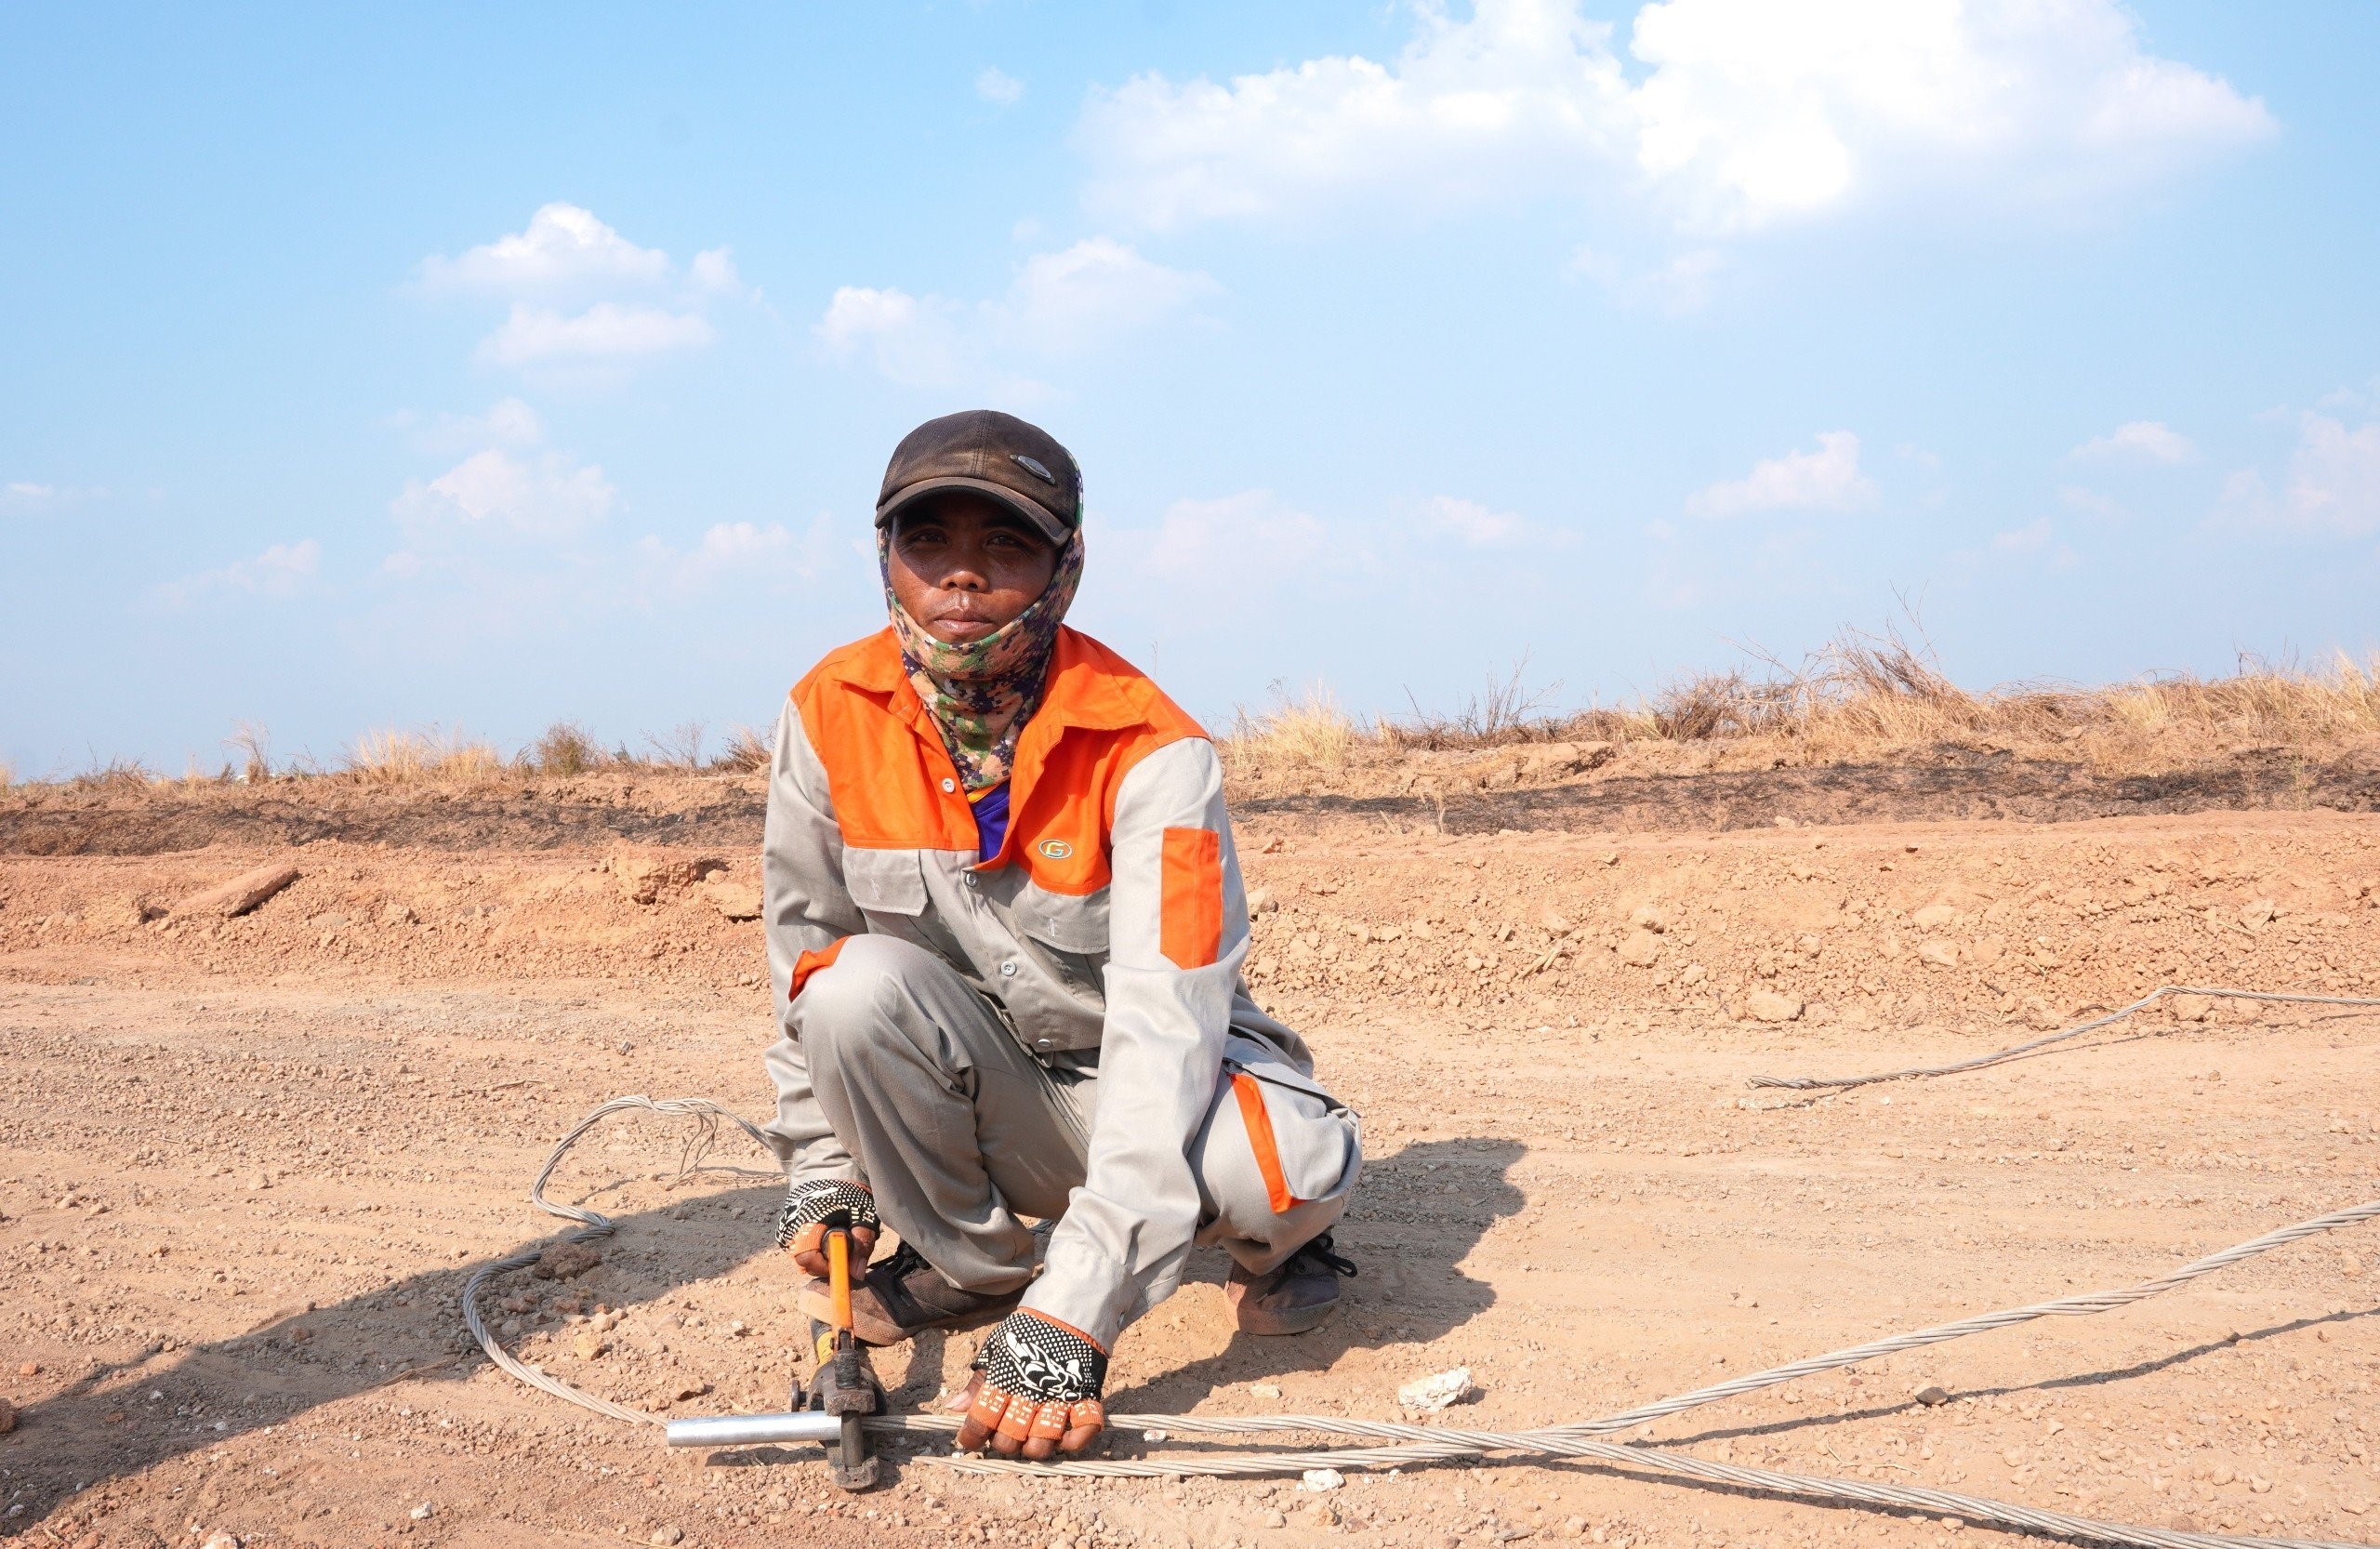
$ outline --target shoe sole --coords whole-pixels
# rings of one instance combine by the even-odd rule
[[[1268,1314],[1242,1307],[1237,1314],[1237,1326],[1240,1331],[1262,1337],[1291,1336],[1310,1331],[1329,1319],[1339,1309],[1339,1301],[1333,1301],[1284,1315]]]

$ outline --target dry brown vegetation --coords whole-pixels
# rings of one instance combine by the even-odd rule
[[[1522,783],[1583,772],[1646,774],[1825,766],[1926,764],[1947,757],[2001,754],[2082,766],[2101,774],[2165,774],[2242,752],[2285,753],[2320,761],[2380,746],[2380,655],[2361,662],[2342,655],[2314,667],[2244,659],[2236,673],[2213,680],[2177,672],[2097,687],[2030,682],[1970,692],[1943,671],[1931,650],[1888,629],[1879,634],[1847,630],[1797,665],[1757,655],[1748,667],[1686,676],[1631,703],[1564,711],[1548,708],[1556,689],[1529,687],[1525,660],[1449,713],[1415,707],[1404,717],[1356,718],[1320,682],[1293,693],[1277,684],[1269,710],[1239,709],[1219,743],[1229,776],[1239,792],[1411,790],[1431,780],[1454,789],[1498,760],[1519,767],[1534,748],[1593,750],[1531,768]],[[774,733],[735,724],[714,752],[699,722],[607,748],[580,722],[558,721],[513,753],[455,728],[375,729],[328,763],[304,757],[276,765],[266,728],[244,720],[224,746],[234,756],[212,774],[194,766],[177,780],[135,761],[116,759],[44,784],[84,793],[127,795],[145,789],[323,780],[374,787],[588,776],[745,775],[769,766]],[[0,764],[0,791],[18,783]]]
[[[2210,680],[2178,672],[2099,687],[2023,682],[1974,693],[1953,682],[1928,651],[1890,629],[1879,635],[1847,630],[1796,667],[1766,657],[1752,667],[1687,676],[1626,706],[1551,713],[1523,682],[1524,663],[1452,714],[1423,712],[1361,724],[1319,685],[1263,713],[1239,712],[1224,748],[1232,774],[1252,783],[1367,784],[1362,775],[1538,744],[1604,745],[1598,755],[1644,772],[1899,762],[1955,753],[2003,753],[2085,764],[2103,773],[2160,773],[2253,748],[2328,757],[2380,740],[2380,656],[2361,663],[2343,655],[2314,668],[2244,659],[2237,673]]]

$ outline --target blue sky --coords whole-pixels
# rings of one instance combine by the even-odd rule
[[[563,716],[627,744],[681,722],[762,722],[812,660],[881,618],[866,520],[886,454],[917,420],[967,405],[1008,407],[1065,439],[1087,470],[1091,552],[1076,617],[1216,722],[1283,682],[1325,682],[1359,711],[1450,705],[1524,655],[1563,704],[1623,698],[1753,645],[1788,657],[1913,602],[1954,677],[2098,679],[2380,646],[2380,8],[2345,3],[2253,7],[2068,0],[1567,3],[1060,6],[987,2],[915,7],[8,7],[0,31],[0,756],[29,777],[117,755],[216,764],[237,720],[326,761],[367,728],[443,723],[513,745]]]

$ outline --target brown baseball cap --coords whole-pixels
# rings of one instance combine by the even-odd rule
[[[881,526],[921,499],[947,491],[965,490],[999,501],[1028,520],[1053,543],[1063,547],[1079,526],[1082,513],[1081,476],[1073,456],[1045,430],[1012,416],[994,410],[971,410],[929,420],[905,436],[892,455],[879,494],[875,521]]]

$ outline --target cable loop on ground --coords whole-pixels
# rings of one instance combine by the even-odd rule
[[[1039,1463],[963,1453],[919,1460],[962,1473],[1106,1478],[1274,1476],[1320,1468],[1395,1468],[1420,1463],[1482,1461],[1489,1453],[1589,1459],[1651,1479],[1673,1476],[1813,1501],[1844,1503],[1959,1517],[1969,1522],[2141,1549],[2372,1549],[2364,1544],[2202,1533],[2109,1522],[1950,1491],[1764,1470],[1598,1437],[1809,1375],[2044,1317],[2089,1316],[2126,1306],[2307,1238],[2380,1218],[2379,1199],[2277,1229],[2130,1287],[2035,1304],[1875,1340],[1593,1419],[1523,1432],[1497,1432],[1316,1415],[1213,1417],[1154,1414],[1110,1414],[1111,1429],[1208,1436],[1284,1434],[1346,1436],[1397,1445],[1272,1452],[1202,1453],[1175,1458],[1077,1459]],[[694,1119],[697,1129],[681,1152],[679,1177],[702,1168],[725,1118],[766,1149],[760,1129],[709,1099],[622,1096],[594,1108],[557,1142],[533,1185],[529,1201],[546,1212],[582,1225],[558,1240],[583,1244],[610,1237],[616,1225],[600,1211],[549,1201],[544,1191],[565,1155],[599,1122],[622,1111],[647,1111]],[[2379,1008],[2378,999],[2167,986],[2108,1015],[1997,1053],[1956,1064],[1844,1079],[1753,1078],[1752,1086],[1814,1090],[1980,1069],[2120,1021],[2170,994]],[[625,1423],[660,1427],[666,1421],[583,1391],[521,1361],[503,1347],[482,1317],[479,1302],[494,1277],[536,1264],[550,1240],[483,1265],[466,1282],[461,1301],[468,1330],[495,1364],[539,1390]],[[881,1435],[935,1436],[957,1431],[956,1415],[871,1416],[866,1428]],[[722,1167],[736,1173],[774,1178],[779,1173]]]
[[[1750,1087],[1809,1091],[1825,1089],[1841,1090],[1879,1082],[1959,1074],[2003,1063],[2124,1020],[2166,997],[2181,995],[2360,1008],[2380,1008],[2380,999],[2183,986],[2162,986],[2132,1003],[2069,1028],[1983,1056],[1941,1066],[1911,1067],[1895,1071],[1840,1078],[1786,1078],[1757,1076],[1748,1079]]]

